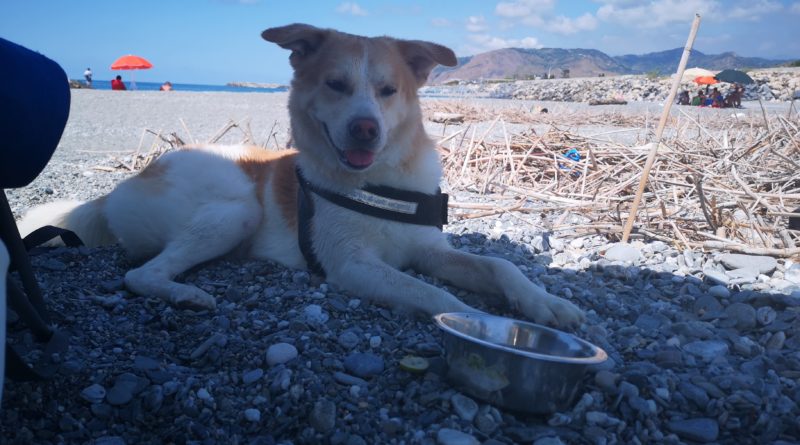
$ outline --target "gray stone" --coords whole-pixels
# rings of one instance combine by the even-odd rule
[[[727,287],[720,285],[716,285],[709,288],[708,293],[712,296],[718,298],[726,298],[730,297],[730,292]]]
[[[718,423],[715,419],[707,418],[696,418],[692,419],[679,420],[668,422],[669,429],[683,439],[691,440],[696,442],[705,443],[716,441],[719,435],[719,427]]]
[[[615,393],[617,389],[616,381],[619,379],[619,375],[610,371],[606,370],[600,370],[595,375],[595,382],[598,387],[603,390],[611,393]]]
[[[245,409],[244,414],[245,419],[250,422],[259,422],[261,418],[261,413],[259,409],[251,408],[247,408],[249,409]]]
[[[353,353],[344,359],[343,365],[349,373],[362,378],[368,378],[383,372],[384,368],[384,361],[381,357],[371,353]]]
[[[261,379],[264,374],[263,368],[258,368],[245,372],[242,376],[242,381],[245,385],[249,385]]]
[[[728,253],[720,256],[719,261],[727,268],[732,270],[739,269],[749,269],[757,271],[756,275],[761,274],[770,274],[777,268],[777,261],[774,257],[737,254]]]
[[[694,341],[683,346],[683,350],[706,361],[711,361],[715,358],[725,356],[728,352],[729,348],[726,342],[715,340],[705,340],[701,341]]]
[[[437,433],[437,443],[440,445],[478,445],[481,443],[473,436],[460,431],[448,428],[442,428]]]
[[[87,387],[81,391],[81,397],[85,400],[91,403],[98,403],[102,402],[106,395],[106,389],[101,385],[97,384],[93,384]]]
[[[137,355],[134,361],[134,368],[141,370],[150,370],[159,369],[160,365],[159,361],[150,357],[142,356]]]
[[[706,391],[702,388],[690,382],[683,381],[678,386],[678,390],[684,397],[693,402],[702,410],[704,411],[709,401],[709,397]]]
[[[618,261],[634,263],[640,259],[641,255],[640,250],[626,243],[616,243],[606,250],[604,257],[610,261]]]
[[[459,417],[464,420],[471,423],[477,414],[479,408],[477,403],[472,399],[459,393],[454,393],[450,400],[454,410]]]
[[[724,309],[725,321],[719,324],[723,327],[734,327],[740,330],[749,330],[755,327],[757,322],[756,311],[752,306],[744,303],[733,303]]]
[[[368,382],[362,378],[356,377],[339,371],[335,371],[333,375],[334,379],[338,382],[346,385],[350,385],[367,386]]]
[[[555,437],[550,436],[548,437],[539,438],[533,442],[533,445],[564,445],[564,444],[559,437]]]
[[[327,399],[321,399],[314,404],[309,420],[311,425],[317,432],[326,433],[330,431],[335,427],[336,419],[336,405],[331,401]]]
[[[343,347],[349,350],[354,348],[359,345],[360,340],[359,336],[352,331],[348,330],[339,335],[337,342]]]
[[[96,439],[92,442],[91,441],[92,445],[126,445],[126,441],[122,437],[118,436],[103,436]]]
[[[784,271],[784,279],[792,283],[796,284],[800,284],[800,263],[792,265]]]
[[[716,297],[709,295],[702,295],[695,300],[692,307],[694,312],[699,315],[722,313],[723,307]]]
[[[285,363],[297,357],[298,352],[295,346],[287,343],[276,343],[269,347],[266,354],[266,359],[269,366]]]
[[[306,306],[303,310],[303,316],[306,322],[317,325],[322,324],[328,321],[329,315],[324,311],[320,305],[314,304]]]

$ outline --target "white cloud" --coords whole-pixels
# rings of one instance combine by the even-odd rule
[[[572,18],[561,15],[554,16],[553,12],[555,5],[555,0],[518,0],[514,1],[500,2],[495,6],[495,14],[512,22],[517,22],[527,26],[541,28],[552,33],[565,34],[574,34],[581,31],[592,30],[597,27],[597,19],[590,13],[586,13],[576,18]]]
[[[601,20],[635,28],[652,29],[674,24],[689,24],[697,12],[705,20],[718,22],[728,20],[740,21],[745,20],[756,21],[767,15],[780,11],[784,8],[780,2],[772,0],[744,0],[736,2],[722,2],[718,0],[657,0],[646,3],[610,0],[600,0],[603,4],[597,11],[597,17]],[[800,6],[796,3],[789,8],[797,8],[800,13]]]
[[[598,21],[591,13],[586,13],[583,15],[574,19],[563,16],[558,16],[548,22],[545,23],[544,28],[549,31],[561,34],[574,34],[581,31],[589,30],[593,30],[597,27]]]
[[[520,39],[506,39],[499,37],[486,34],[472,34],[468,36],[469,40],[475,44],[475,45],[470,48],[476,53],[506,48],[540,48],[543,46],[535,37],[527,37]]]
[[[466,27],[469,32],[477,33],[486,31],[488,28],[486,24],[485,18],[482,16],[469,16],[467,19]]]
[[[340,13],[353,15],[356,16],[367,16],[368,12],[355,2],[344,2],[337,7],[336,11]]]
[[[797,14],[800,14],[800,2],[794,2],[789,8],[790,12]]]
[[[752,2],[741,3],[730,8],[725,13],[726,17],[733,19],[748,20],[756,21],[760,19],[762,15],[779,11],[783,8],[779,2],[766,0],[760,0]],[[797,3],[791,7],[798,7]]]
[[[452,26],[452,22],[448,19],[444,18],[433,18],[431,21],[431,25],[435,27],[448,27]]]
[[[499,2],[495,8],[495,14],[502,17],[513,18],[523,18],[532,15],[538,15],[544,12],[552,10],[555,5],[555,0],[515,0],[517,1]]]

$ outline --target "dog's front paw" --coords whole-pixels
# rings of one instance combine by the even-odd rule
[[[521,299],[517,302],[519,310],[527,317],[531,319],[536,323],[564,328],[568,327],[573,328],[578,326],[585,320],[585,316],[582,310],[572,303],[564,299],[550,294],[540,296]]]
[[[216,302],[213,296],[202,290],[196,287],[188,285],[180,285],[182,286],[172,291],[170,298],[172,304],[179,308],[197,310],[214,310],[216,307]]]

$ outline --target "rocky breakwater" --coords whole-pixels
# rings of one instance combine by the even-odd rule
[[[642,75],[623,75],[625,76],[588,78],[537,80],[490,83],[486,82],[466,83],[450,86],[430,86],[421,90],[424,95],[486,97],[571,102],[581,102],[619,100],[634,102],[644,101],[655,102],[664,101],[668,96],[672,81],[671,77],[652,78]],[[749,73],[756,82],[746,86],[744,100],[757,100],[759,96],[766,101],[789,101],[800,88],[800,68],[773,68],[753,71]],[[681,89],[688,90],[693,94],[700,88],[692,82],[686,82],[681,85]],[[715,85],[723,94],[727,94],[731,86],[728,82]]]

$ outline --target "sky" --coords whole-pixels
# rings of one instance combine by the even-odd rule
[[[800,60],[800,1],[774,0],[505,0],[357,1],[261,0],[4,0],[0,9],[0,36],[44,54],[62,65],[70,78],[81,78],[86,67],[92,67],[95,79],[109,79],[119,73],[108,68],[120,55],[133,54],[145,57],[153,64],[153,69],[134,73],[137,81],[210,84],[244,81],[288,84],[291,77],[287,51],[262,40],[259,34],[266,28],[300,22],[367,36],[387,35],[399,38],[429,40],[451,47],[459,57],[506,47],[539,48],[545,47],[598,49],[610,55],[638,54],[684,47],[695,12],[703,17],[694,48],[710,55],[733,50],[737,55]]]

